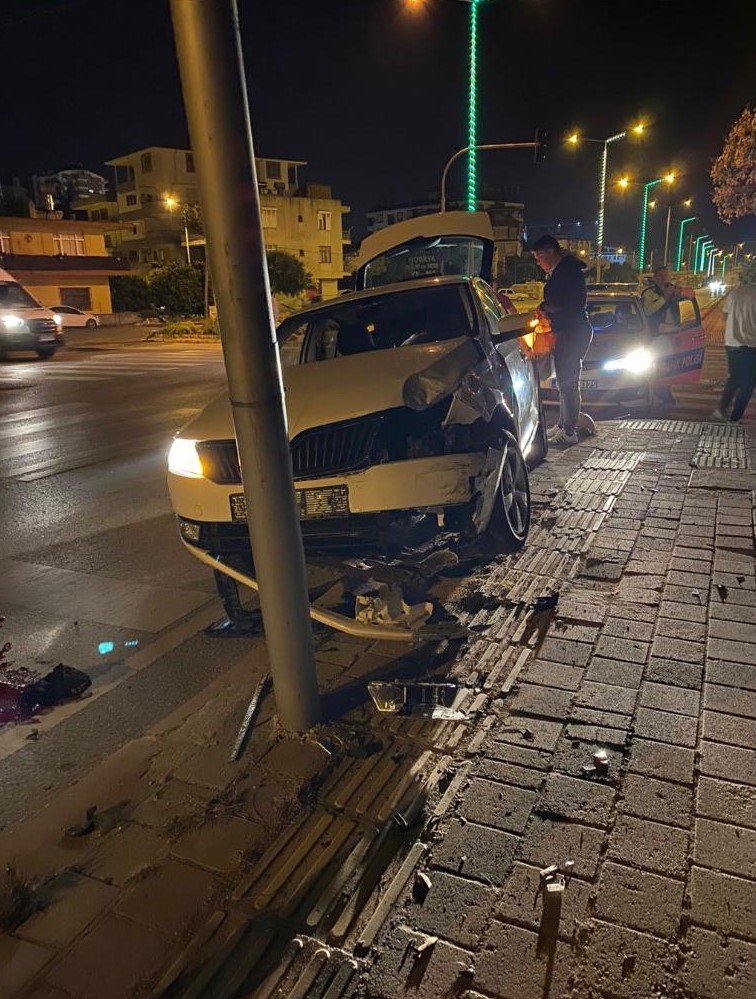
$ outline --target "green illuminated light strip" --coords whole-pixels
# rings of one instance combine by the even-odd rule
[[[472,0],[470,16],[470,67],[468,121],[468,148],[467,210],[475,212],[477,206],[477,95],[478,31],[478,8],[481,0]]]
[[[648,204],[648,193],[651,188],[662,182],[663,177],[644,184],[644,188],[640,230],[639,249],[639,271],[643,272],[645,263],[645,245],[647,224]]]
[[[677,258],[676,268],[677,272],[681,269],[683,241],[683,233],[685,225],[690,222],[694,221],[697,217],[693,216],[682,219],[679,226],[679,232]]]

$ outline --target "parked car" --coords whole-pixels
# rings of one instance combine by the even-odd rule
[[[430,519],[477,538],[488,550],[507,552],[523,546],[531,523],[528,467],[544,457],[548,446],[536,372],[522,335],[529,330],[531,315],[505,316],[488,282],[494,245],[490,221],[485,214],[458,212],[407,220],[364,240],[357,275],[358,290],[288,316],[278,329],[294,475],[304,541],[309,550],[400,546],[417,521]],[[236,558],[240,566],[250,564],[245,502],[229,401],[224,394],[181,430],[170,449],[168,481],[181,536],[191,551]]]
[[[42,359],[49,359],[63,342],[61,331],[62,319],[49,309],[43,306],[9,273],[0,269],[0,359],[4,359],[8,354],[18,352],[34,352]]]
[[[52,306],[52,311],[61,317],[63,327],[85,327],[93,329],[101,325],[99,317],[90,312],[84,311],[71,306],[63,305]]]
[[[699,380],[704,359],[705,337],[698,304],[695,299],[680,301],[680,324],[673,321],[672,309],[656,331],[644,311],[640,294],[623,289],[612,291],[589,291],[587,309],[594,334],[592,343],[584,360],[580,386],[583,399],[591,403],[626,404],[642,405],[671,401],[670,387],[682,383]],[[552,371],[541,384],[545,397],[556,394],[556,381]]]

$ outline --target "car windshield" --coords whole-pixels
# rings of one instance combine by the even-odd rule
[[[16,282],[0,282],[0,309],[35,309],[40,308],[38,304],[32,297],[21,285]]]
[[[463,284],[454,283],[377,295],[335,304],[307,316],[292,316],[279,327],[278,337],[283,366],[327,360],[346,355],[387,349],[413,344],[443,341],[472,334],[474,329],[472,314]]]
[[[628,300],[610,298],[599,300],[589,300],[587,306],[588,316],[594,332],[640,332],[643,328],[642,318],[635,302]]]
[[[364,277],[364,287],[368,289],[425,277],[450,275],[477,276],[481,274],[483,265],[484,245],[483,240],[468,236],[444,236],[429,238],[421,237],[398,246],[377,257],[365,266]]]

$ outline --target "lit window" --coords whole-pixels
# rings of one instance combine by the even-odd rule
[[[76,255],[81,256],[85,255],[85,249],[84,238],[82,234],[75,233],[73,234],[60,234],[54,237],[55,253],[61,255]]]
[[[329,246],[319,246],[319,259],[320,263],[332,263],[332,248]]]
[[[325,211],[318,211],[318,231],[331,231],[332,225],[332,213]]]
[[[10,239],[10,233],[6,232],[0,232],[0,253],[5,254],[11,252]]]
[[[278,209],[263,207],[262,210],[262,224],[263,228],[268,229],[278,228]]]
[[[127,206],[137,206],[137,195],[133,193],[131,194],[127,194],[125,200]]]
[[[152,153],[144,153],[141,157],[141,169],[143,173],[152,172],[153,167],[152,162]]]

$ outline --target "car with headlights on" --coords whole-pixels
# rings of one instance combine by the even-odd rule
[[[100,326],[100,320],[98,316],[93,313],[79,309],[75,307],[66,305],[54,305],[51,310],[56,314],[60,316],[63,328],[74,327],[85,327],[89,329],[93,329]]]
[[[698,303],[694,298],[677,303],[678,310],[670,308],[660,323],[650,321],[645,313],[640,295],[624,286],[612,291],[609,284],[600,290],[588,292],[587,311],[593,331],[593,339],[583,363],[580,387],[583,400],[591,404],[645,405],[670,402],[672,386],[700,379],[705,349],[705,337]],[[541,384],[546,398],[556,396],[556,379],[552,373]]]
[[[363,240],[356,290],[291,315],[278,327],[293,471],[305,548],[312,551],[399,549],[420,521],[446,527],[477,539],[487,551],[517,551],[525,543],[531,518],[528,467],[544,456],[548,445],[536,371],[525,340],[532,316],[504,314],[488,281],[493,257],[493,231],[485,213],[454,212],[408,220]],[[228,398],[224,394],[184,427],[174,441],[168,459],[169,488],[182,539],[191,552],[234,560],[248,571],[251,559],[239,460]]]
[[[62,321],[53,311],[43,306],[7,271],[0,270],[0,359],[6,358],[10,353],[23,352],[35,352],[40,359],[49,359],[63,343],[61,331]]]

